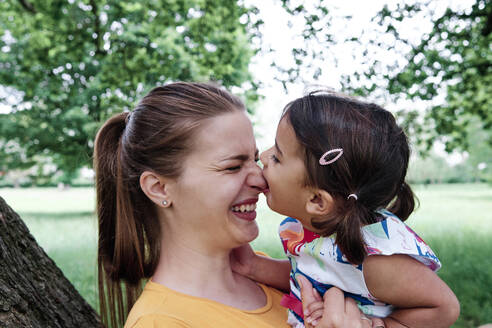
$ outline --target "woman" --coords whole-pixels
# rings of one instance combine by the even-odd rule
[[[125,327],[286,327],[286,310],[279,305],[282,293],[274,288],[261,285],[233,271],[231,265],[234,261],[233,250],[250,242],[258,235],[255,209],[259,194],[266,187],[261,170],[257,165],[258,155],[251,123],[240,100],[219,88],[208,84],[192,83],[173,83],[153,90],[141,101],[132,113],[121,113],[110,118],[99,131],[95,143],[95,161],[97,196],[97,209],[99,224],[98,273],[101,312],[104,323],[114,327],[122,325],[130,308]],[[335,291],[325,298],[326,313],[319,327],[344,327],[349,322],[355,327],[370,327],[370,322],[361,317],[355,305]],[[142,281],[149,279],[142,293]],[[305,297],[315,297],[305,289]]]

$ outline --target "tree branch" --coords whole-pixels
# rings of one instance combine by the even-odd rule
[[[34,13],[38,13],[37,12],[32,4],[25,0],[19,0],[19,1],[23,8],[30,12],[31,13],[36,14]]]
[[[482,31],[482,35],[484,36],[488,36],[492,31],[492,5],[490,9],[489,7],[489,12],[487,17],[487,21],[485,26],[483,30]]]
[[[97,54],[101,54],[105,53],[101,50],[101,32],[100,25],[101,25],[99,17],[98,12],[97,4],[95,0],[90,0],[90,4],[92,8],[91,10],[94,16],[94,21],[95,23],[94,30],[97,36],[95,40],[96,49],[95,53]]]

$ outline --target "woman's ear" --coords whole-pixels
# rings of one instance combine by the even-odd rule
[[[333,199],[330,194],[326,191],[322,189],[314,189],[311,193],[310,197],[306,203],[306,210],[310,215],[317,216],[322,216],[328,214],[332,210],[333,204]]]
[[[169,207],[172,202],[171,196],[169,192],[171,180],[163,177],[153,172],[149,171],[144,171],[141,175],[139,180],[140,184],[142,190],[148,198],[156,204],[161,207]]]

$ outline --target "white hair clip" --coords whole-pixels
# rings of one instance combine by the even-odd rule
[[[320,157],[319,162],[320,165],[328,165],[336,161],[341,157],[343,153],[343,149],[341,148],[335,148],[337,149],[332,149],[326,152]],[[335,154],[336,153],[335,157],[329,160],[326,160],[326,157],[331,154]]]
[[[355,198],[353,199],[358,200],[358,196],[357,195],[352,193],[353,194],[349,194],[347,198],[348,201],[350,198]]]

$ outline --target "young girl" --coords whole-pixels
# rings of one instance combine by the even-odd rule
[[[448,327],[458,318],[459,304],[453,293],[435,273],[441,266],[439,260],[424,241],[403,223],[414,209],[414,194],[405,180],[410,152],[406,135],[396,122],[391,113],[376,105],[339,95],[323,92],[315,92],[289,103],[285,108],[277,130],[275,145],[260,155],[269,189],[264,191],[269,208],[288,217],[280,225],[279,234],[290,264],[258,256],[250,255],[248,273],[252,278],[279,287],[287,283],[287,274],[278,274],[290,269],[290,295],[284,297],[282,304],[289,308],[289,323],[294,327],[303,327],[304,321],[315,324],[323,303],[318,301],[303,311],[300,301],[300,284],[304,276],[321,296],[333,285],[342,289],[347,297],[353,298],[366,315],[383,318],[386,327]]]

